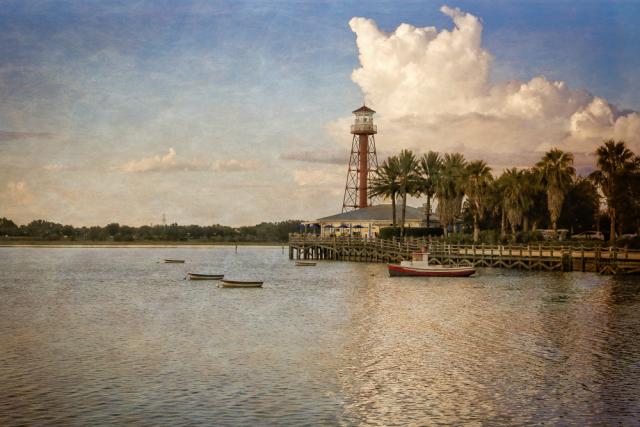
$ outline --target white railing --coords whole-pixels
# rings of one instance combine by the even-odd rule
[[[377,133],[377,126],[372,124],[353,124],[355,125],[351,125],[351,133],[356,133],[354,134],[363,133]]]

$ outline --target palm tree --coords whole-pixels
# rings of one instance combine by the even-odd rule
[[[506,178],[504,172],[498,178],[493,181],[489,188],[488,196],[488,205],[491,206],[491,211],[493,215],[500,215],[500,238],[502,239],[506,237],[506,215],[503,195],[505,184],[505,180]]]
[[[402,198],[401,225],[401,236],[404,237],[405,231],[406,205],[407,199],[407,195],[413,195],[418,193],[419,189],[419,182],[420,176],[418,170],[419,164],[411,150],[402,150],[398,157],[400,194]]]
[[[464,192],[469,202],[469,207],[473,217],[473,239],[474,243],[478,243],[480,232],[480,227],[479,222],[483,219],[487,200],[489,187],[493,179],[491,173],[491,169],[483,160],[478,160],[467,164],[466,169]]]
[[[442,164],[442,160],[440,156],[437,152],[429,151],[420,158],[420,168],[421,178],[420,183],[421,189],[421,193],[427,197],[426,210],[426,215],[427,227],[430,227],[431,201],[434,197],[436,193],[437,183],[438,178]]]
[[[456,153],[452,154],[446,153],[443,158],[439,176],[436,186],[436,197],[438,201],[437,209],[444,231],[445,237],[448,237],[448,227],[454,225],[456,217],[458,217],[460,213],[464,196],[464,182],[466,162],[462,154]]]
[[[615,239],[617,210],[620,199],[624,197],[624,183],[626,179],[637,167],[633,152],[627,148],[624,141],[620,141],[608,140],[596,150],[598,170],[594,171],[590,176],[601,189],[607,201],[607,207],[611,222],[610,229],[610,242],[613,243]]]
[[[502,190],[503,204],[503,228],[506,220],[510,225],[512,234],[512,238],[515,242],[516,234],[516,227],[522,223],[524,213],[526,206],[526,198],[523,191],[524,185],[524,172],[513,168],[505,170],[500,178]]]
[[[378,169],[375,176],[372,179],[370,193],[372,197],[378,196],[391,199],[392,207],[392,223],[394,230],[397,222],[396,215],[396,200],[397,196],[400,191],[400,181],[399,177],[400,173],[399,164],[399,160],[397,156],[392,156],[387,158]]]
[[[536,168],[523,170],[522,182],[522,198],[523,218],[522,223],[524,231],[528,232],[531,224],[531,230],[536,230],[538,222],[546,218],[548,211],[547,195],[544,187],[541,182],[540,171]]]
[[[548,206],[552,227],[555,233],[557,230],[557,221],[560,216],[564,198],[567,192],[571,187],[575,173],[575,169],[573,166],[573,154],[567,153],[555,148],[546,153],[536,166],[540,172],[541,183],[546,187]]]

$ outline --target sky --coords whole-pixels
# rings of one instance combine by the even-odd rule
[[[340,212],[349,157],[351,112],[365,102],[376,111],[378,160],[405,148],[416,151],[462,152],[469,160],[484,159],[498,173],[508,167],[529,167],[553,146],[574,153],[577,170],[584,175],[595,167],[594,149],[605,139],[625,140],[634,151],[640,154],[640,2],[607,0],[559,1],[222,1],[158,0],[88,1],[0,0],[0,214],[22,225],[36,218],[80,226],[117,222],[131,225],[158,224],[165,219],[182,224],[223,224],[235,226],[290,219],[312,219]]]

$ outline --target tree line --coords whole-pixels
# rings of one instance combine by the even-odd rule
[[[43,220],[35,220],[25,225],[16,225],[12,220],[5,218],[0,218],[0,237],[19,239],[27,239],[57,241],[61,240],[76,241],[117,241],[122,242],[145,241],[196,241],[219,242],[287,242],[289,233],[299,231],[301,220],[289,220],[278,222],[265,222],[252,226],[232,227],[220,225],[201,226],[197,225],[179,225],[175,223],[167,225],[154,225],[135,227],[113,223],[104,226],[76,227]]]
[[[400,235],[404,236],[407,196],[424,197],[426,201],[427,228],[430,224],[431,207],[434,202],[446,238],[458,223],[467,224],[472,230],[472,242],[480,242],[482,233],[496,235],[503,240],[513,240],[532,235],[541,228],[550,228],[556,233],[560,225],[575,233],[593,229],[599,226],[608,226],[610,242],[625,233],[640,233],[640,169],[640,157],[632,152],[623,141],[607,140],[596,151],[597,169],[587,177],[576,176],[573,154],[554,148],[545,153],[534,167],[524,169],[512,168],[504,170],[498,177],[494,175],[491,168],[482,160],[467,161],[461,153],[439,153],[431,151],[418,158],[411,150],[403,150],[397,155],[391,156],[382,163],[372,181],[371,195],[390,199],[393,206],[393,226],[398,224],[395,212],[397,200],[401,202]],[[600,212],[601,200],[606,206],[606,212]]]

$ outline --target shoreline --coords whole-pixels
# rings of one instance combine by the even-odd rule
[[[67,242],[63,243],[55,242],[35,242],[31,241],[23,243],[0,243],[0,248],[147,248],[151,249],[156,248],[203,248],[226,247],[283,247],[287,245],[286,243],[270,242],[237,242],[195,243],[180,242],[150,243],[99,242],[83,243],[77,243]]]

